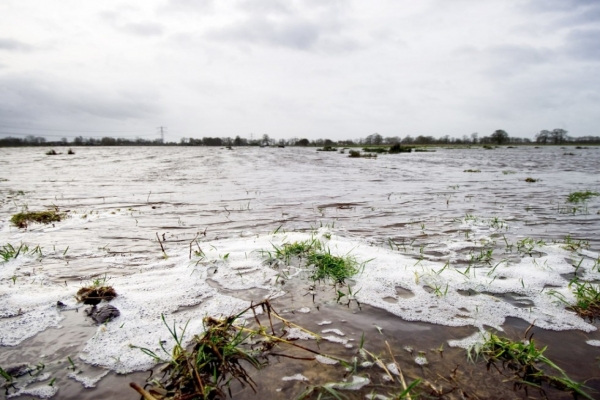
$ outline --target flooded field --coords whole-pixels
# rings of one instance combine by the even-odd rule
[[[574,288],[600,283],[600,196],[600,149],[548,148],[451,149],[354,159],[336,152],[316,152],[314,148],[245,148],[120,147],[114,148],[76,148],[74,155],[45,156],[43,148],[0,149],[0,241],[7,259],[0,258],[0,366],[4,369],[25,363],[37,370],[16,379],[7,396],[70,398],[139,399],[129,382],[143,386],[156,362],[141,347],[167,358],[175,342],[161,318],[181,330],[187,324],[184,342],[203,332],[204,316],[229,316],[267,298],[280,316],[315,334],[288,328],[285,337],[334,359],[291,350],[291,354],[307,360],[274,356],[263,370],[247,369],[258,388],[230,386],[234,399],[290,399],[313,387],[332,397],[323,384],[349,398],[391,398],[404,390],[393,370],[398,365],[407,384],[421,378],[412,396],[451,398],[572,398],[572,394],[544,384],[544,393],[531,386],[526,390],[500,360],[488,369],[482,355],[469,361],[467,349],[479,347],[491,332],[518,342],[532,334],[536,346],[574,381],[586,384],[582,390],[592,398],[600,397],[600,336],[597,322],[582,318],[566,306],[576,303]],[[326,253],[355,261],[356,273],[338,285],[327,279],[316,280],[303,259],[279,257],[277,251],[299,243],[315,243]],[[111,285],[118,295],[110,302],[121,314],[98,326],[75,296],[83,286]],[[19,228],[9,222],[18,212],[54,210],[62,220]],[[586,200],[568,201],[573,192],[593,192]],[[545,365],[547,374],[561,375]],[[23,251],[10,253],[7,246]],[[273,328],[281,332],[281,321]]]

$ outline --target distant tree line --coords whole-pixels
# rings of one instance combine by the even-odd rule
[[[600,137],[596,136],[570,137],[565,129],[554,129],[550,130],[543,130],[535,135],[535,139],[512,137],[504,130],[497,130],[487,136],[479,137],[479,133],[474,133],[457,138],[447,135],[437,138],[430,136],[418,135],[414,137],[410,134],[404,137],[394,136],[383,136],[378,133],[374,133],[364,138],[358,139],[337,140],[323,139],[310,140],[305,138],[296,138],[275,140],[266,134],[256,139],[241,138],[238,134],[235,138],[224,137],[182,138],[179,143],[173,142],[164,142],[160,139],[148,140],[140,138],[133,139],[108,137],[96,138],[85,138],[81,136],[75,137],[70,143],[66,137],[56,141],[49,141],[43,137],[29,135],[23,138],[17,137],[10,137],[0,138],[0,147],[37,146],[229,146],[350,146],[354,145],[371,146],[400,144],[405,145],[493,145],[530,144],[552,145],[573,144],[583,145],[594,144],[600,144]]]

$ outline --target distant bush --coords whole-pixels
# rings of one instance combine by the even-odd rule
[[[402,153],[404,152],[409,153],[413,151],[413,147],[409,147],[405,146],[403,147],[398,143],[396,144],[394,144],[389,150],[389,154],[395,154]]]
[[[380,153],[378,154],[386,153],[388,152],[387,148],[377,147],[379,148],[363,148],[363,151],[367,153]]]
[[[317,151],[337,151],[337,148],[330,146],[325,146],[322,148],[318,148]]]

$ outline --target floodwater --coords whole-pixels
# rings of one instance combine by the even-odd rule
[[[451,398],[543,398],[536,389],[514,391],[510,373],[468,361],[464,347],[476,344],[487,330],[519,341],[531,323],[535,342],[573,379],[587,384],[592,397],[600,397],[600,336],[597,323],[589,323],[564,308],[557,299],[575,300],[568,285],[575,274],[581,280],[600,283],[599,196],[575,205],[565,201],[571,191],[600,191],[600,149],[550,148],[446,149],[357,160],[335,152],[317,152],[312,148],[249,148],[119,147],[115,148],[75,148],[76,155],[46,156],[43,148],[0,149],[0,244],[41,246],[43,257],[29,253],[0,265],[0,367],[26,363],[45,366],[38,376],[20,378],[15,392],[59,398],[139,398],[127,383],[144,383],[154,362],[134,345],[160,352],[159,341],[173,345],[162,319],[181,328],[188,322],[185,339],[202,332],[202,316],[230,315],[267,296],[283,317],[329,339],[319,341],[319,351],[349,360],[355,356],[364,332],[366,350],[386,358],[388,342],[407,380],[422,378]],[[266,252],[285,243],[318,238],[336,255],[350,255],[365,266],[349,284],[356,300],[347,305],[336,303],[336,291],[325,282],[314,288],[299,266],[265,264]],[[232,386],[234,398],[293,398],[309,386],[354,379],[339,366],[280,358],[261,371],[251,373],[259,393]],[[117,319],[97,327],[73,297],[79,288],[96,280],[113,286],[120,296],[110,302],[122,312]],[[52,225],[31,224],[26,230],[10,226],[10,216],[25,209],[36,211],[56,207],[69,217]],[[342,390],[352,398],[395,393],[382,377],[383,369],[360,367],[354,375],[371,383],[358,391]],[[549,398],[571,398],[570,394],[547,388]],[[299,341],[316,349],[317,341],[307,338]],[[206,256],[199,259],[195,239]],[[424,366],[414,361],[420,356],[427,358]],[[585,247],[566,246],[584,240]],[[433,393],[429,386],[421,385],[425,393]]]

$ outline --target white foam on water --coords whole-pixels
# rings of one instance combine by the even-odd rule
[[[387,370],[391,373],[395,375],[400,375],[397,365],[394,363],[390,363],[386,365]]]
[[[416,356],[414,360],[416,364],[421,366],[426,365],[428,364],[428,360],[423,356]]]
[[[321,355],[316,355],[315,358],[317,361],[323,364],[330,365],[334,365],[339,363],[338,361],[328,357]]]
[[[600,340],[589,340],[585,342],[587,343],[587,344],[591,346],[593,346],[600,347]]]
[[[370,245],[365,242],[335,236],[326,244],[332,254],[343,256],[350,254],[360,262],[370,260],[356,278],[352,290],[359,302],[383,309],[408,321],[421,321],[450,326],[473,326],[483,330],[488,326],[500,330],[507,317],[520,318],[545,329],[558,330],[576,329],[588,332],[597,329],[558,303],[546,286],[551,285],[554,291],[569,301],[575,300],[567,282],[560,274],[573,272],[573,266],[564,259],[573,255],[558,245],[544,246],[540,249],[546,256],[535,258],[525,257],[520,262],[473,268],[467,277],[457,272],[451,263],[445,270],[443,261],[415,260],[396,251]],[[179,332],[188,323],[184,345],[196,334],[203,332],[202,317],[229,315],[249,307],[249,302],[235,297],[235,291],[257,288],[266,290],[269,296],[282,296],[282,286],[274,281],[281,271],[266,265],[260,251],[285,244],[312,239],[310,234],[292,232],[203,242],[206,258],[189,260],[187,249],[164,260],[153,261],[130,275],[113,277],[108,281],[120,295],[110,303],[120,310],[121,315],[111,322],[101,326],[87,342],[79,358],[88,363],[124,373],[150,368],[156,362],[137,347],[146,348],[163,358],[170,357],[161,350],[160,341],[169,352],[175,343],[161,319],[162,314],[171,328],[174,323]],[[76,288],[47,283],[42,274],[19,277],[14,285],[8,280],[17,269],[35,261],[25,259],[12,261],[0,268],[2,276],[0,314],[15,316],[0,319],[0,336],[4,345],[15,345],[45,329],[59,326],[62,316],[54,305],[59,300],[72,307]],[[593,270],[593,263],[588,260],[580,265],[581,277],[600,279],[600,272]],[[492,294],[515,293],[526,305],[512,304]],[[286,337],[309,340],[316,337],[293,327]],[[395,292],[398,285],[414,293],[412,298],[400,298]],[[477,341],[471,337],[461,341],[451,341],[452,345],[464,347]],[[208,283],[209,279],[228,291],[226,296]],[[324,339],[346,344],[348,340],[329,335]],[[450,243],[447,248],[474,245],[470,242]],[[475,295],[465,296],[461,291],[476,291]]]
[[[326,329],[321,331],[323,332],[321,333],[325,334],[330,333],[334,333],[340,336],[345,336],[345,335],[341,330],[337,329]]]
[[[347,344],[348,340],[346,339],[331,335],[327,336],[324,336],[321,338],[330,342],[342,344]]]
[[[287,381],[303,381],[308,382],[309,380],[308,378],[303,375],[298,373],[299,374],[294,374],[296,375],[282,377],[282,379],[280,380]]]
[[[74,372],[68,373],[67,377],[75,380],[80,383],[86,388],[92,388],[96,386],[96,384],[110,372],[109,370],[108,370],[94,377],[90,377],[77,374]]]
[[[332,324],[332,321],[325,320],[316,324],[320,326],[326,325],[328,325]]]
[[[56,385],[50,386],[46,384],[38,386],[22,388],[16,392],[7,395],[7,398],[11,398],[16,397],[23,396],[27,395],[37,397],[43,399],[48,399],[53,397],[57,393],[59,389]]]
[[[287,336],[286,336],[288,340],[300,339],[301,340],[314,340],[318,337],[314,335],[302,330],[298,328],[290,328],[288,331]]]
[[[325,385],[335,389],[346,390],[353,390],[351,391],[359,390],[370,383],[370,381],[368,378],[354,375],[352,377],[352,382],[340,382],[327,384]]]

